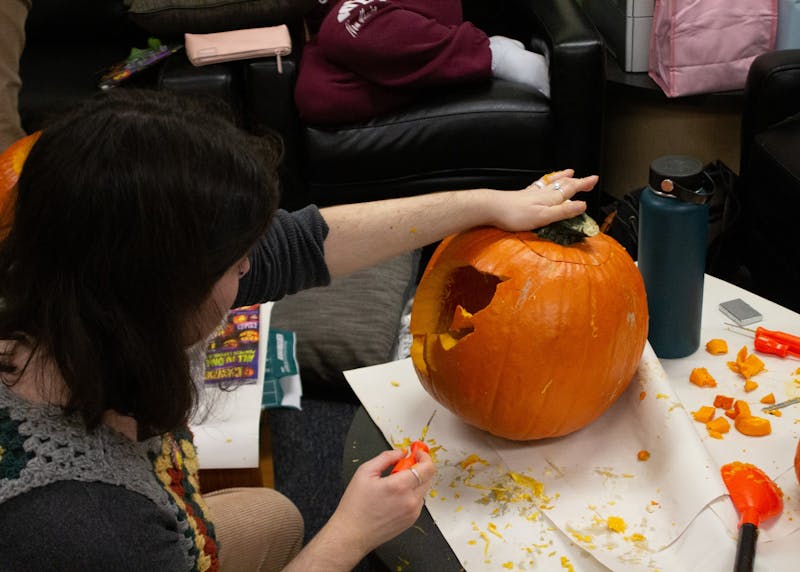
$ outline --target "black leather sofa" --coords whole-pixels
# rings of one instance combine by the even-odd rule
[[[728,217],[731,227],[725,237],[723,264],[716,270],[718,275],[800,313],[800,252],[796,246],[797,214],[800,209],[800,50],[785,50],[765,53],[755,59],[750,68],[744,92],[741,138],[740,174],[736,184],[734,201]]]
[[[331,128],[303,124],[293,105],[293,88],[305,35],[301,17],[289,22],[294,44],[293,54],[283,60],[283,73],[278,73],[276,61],[270,58],[226,63],[198,68],[191,65],[181,51],[152,71],[139,75],[133,83],[222,98],[239,112],[242,125],[255,133],[276,132],[284,139],[285,157],[282,174],[285,208],[296,208],[312,202],[322,205],[353,202],[468,187],[520,188],[553,169],[572,167],[581,175],[600,173],[605,81],[605,48],[600,36],[574,0],[464,0],[465,16],[492,34],[507,35],[550,52],[552,100],[537,97],[508,82],[493,80],[472,87],[447,89],[422,102],[368,122]],[[21,63],[22,91],[19,104],[25,128],[36,129],[47,116],[96,91],[97,74],[107,66],[126,57],[131,47],[144,47],[148,34],[129,19],[122,0],[35,0],[27,25],[28,40]],[[181,37],[160,37],[164,42],[181,42]],[[589,198],[592,208],[598,203],[597,192]],[[259,21],[254,26],[274,23]]]
[[[498,0],[491,2],[468,0],[464,2],[464,17],[490,33],[510,36],[550,52],[552,100],[536,96],[509,82],[494,79],[478,85],[446,89],[416,104],[366,122],[333,127],[304,124],[296,112],[292,96],[294,81],[302,54],[303,32],[297,23],[292,23],[294,55],[283,59],[283,73],[278,73],[276,62],[270,58],[194,69],[182,56],[167,61],[160,78],[161,87],[188,92],[229,91],[227,96],[242,109],[246,126],[257,134],[272,129],[283,137],[287,151],[283,181],[289,206],[311,202],[322,205],[362,201],[468,187],[520,188],[553,169],[573,167],[581,176],[600,172],[605,82],[605,50],[602,38],[574,0]],[[593,211],[600,201],[596,192],[589,199]]]

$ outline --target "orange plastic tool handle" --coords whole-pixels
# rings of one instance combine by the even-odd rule
[[[756,330],[756,336],[763,336],[777,340],[777,341],[787,345],[789,353],[795,354],[800,353],[800,337],[780,331],[776,331],[768,330],[762,327],[758,327]]]
[[[392,470],[390,474],[393,474],[410,468],[416,464],[415,454],[419,449],[429,454],[429,448],[423,441],[414,441],[411,445],[411,449],[408,455],[399,461]]]
[[[756,351],[763,353],[776,355],[780,357],[786,357],[789,353],[789,346],[774,339],[760,334],[754,338],[754,347]]]

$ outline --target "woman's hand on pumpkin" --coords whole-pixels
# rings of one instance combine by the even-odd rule
[[[394,450],[384,452],[359,467],[348,486],[330,522],[339,525],[342,530],[348,530],[359,547],[365,554],[409,528],[417,519],[421,511],[425,496],[431,485],[436,469],[429,455],[423,451],[416,451],[414,471],[405,470],[383,477],[383,473],[395,465],[406,454],[402,451]]]
[[[586,211],[586,202],[572,199],[579,193],[586,192],[594,188],[598,180],[596,175],[575,179],[573,169],[567,169],[546,175],[520,191],[498,193],[494,207],[494,218],[493,225],[508,231],[519,231],[536,229],[556,221],[571,218]]]

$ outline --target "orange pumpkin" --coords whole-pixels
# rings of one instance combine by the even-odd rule
[[[644,286],[640,273],[627,252],[612,238],[602,233],[568,246],[557,245],[530,232],[508,232],[483,226],[446,238],[434,252],[417,290],[411,316],[412,360],[421,384],[436,400],[466,422],[498,436],[520,441],[565,435],[589,424],[609,408],[628,386],[640,362],[648,331],[648,314]]]
[[[42,133],[38,131],[30,135],[26,136],[11,144],[0,156],[0,239],[5,237],[10,226],[13,215],[14,196],[13,191],[21,173],[23,164],[33,145]]]

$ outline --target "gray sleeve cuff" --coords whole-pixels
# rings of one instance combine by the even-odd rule
[[[260,303],[277,299],[304,289],[328,285],[331,279],[324,257],[324,241],[330,229],[315,204],[299,210],[291,212],[277,210],[268,230],[258,241],[250,255],[251,269],[240,281],[238,294],[233,307]]]

